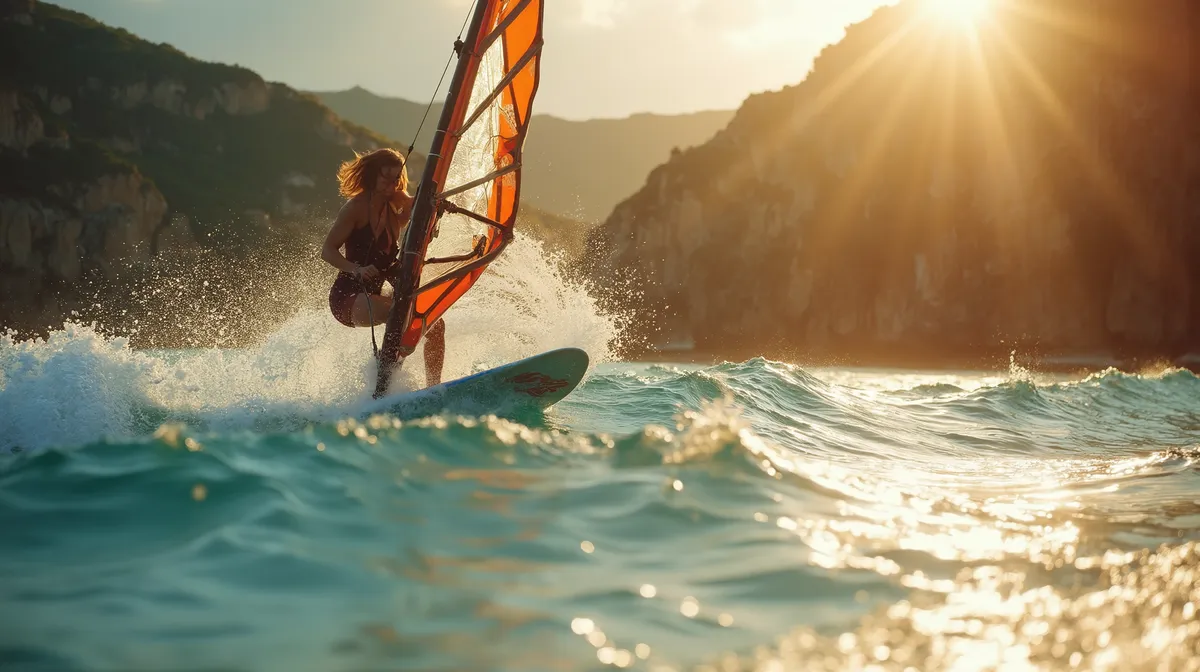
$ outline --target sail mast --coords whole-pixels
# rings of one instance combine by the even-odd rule
[[[425,253],[430,230],[436,220],[436,196],[441,186],[435,183],[439,162],[448,159],[448,129],[465,115],[466,99],[463,88],[473,66],[477,65],[478,56],[472,52],[478,43],[490,0],[477,0],[465,42],[457,42],[458,61],[415,198],[411,218],[400,252],[399,275],[394,286],[395,290],[381,348],[378,355],[378,374],[373,398],[378,398],[386,394],[393,372],[401,357],[407,357],[414,349],[403,347],[402,338],[413,313],[416,292],[420,281],[421,262]]]
[[[379,356],[375,398],[385,395],[398,362],[412,353],[430,326],[473,287],[483,273],[513,240],[520,198],[523,144],[529,127],[533,102],[538,87],[543,35],[543,0],[478,0],[466,41],[454,43],[459,59],[417,192],[411,221],[393,271],[389,272],[395,291]]]

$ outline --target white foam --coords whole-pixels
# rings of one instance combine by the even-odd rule
[[[0,337],[0,451],[8,452],[17,447],[28,449],[51,445],[73,444],[108,437],[123,437],[134,424],[134,413],[156,374],[156,360],[129,350],[127,339],[106,337],[92,327],[68,323],[44,339],[17,341],[9,334]]]
[[[9,336],[0,339],[0,451],[81,444],[106,437],[119,438],[153,431],[155,422],[146,413],[200,421],[210,429],[252,428],[273,418],[296,417],[312,420],[334,420],[354,413],[354,407],[369,400],[375,376],[370,329],[348,329],[335,321],[323,303],[304,307],[253,347],[238,349],[200,349],[180,351],[139,351],[131,349],[127,339],[108,335],[90,326],[68,323],[45,339],[18,341]],[[480,279],[476,287],[446,313],[447,349],[442,379],[447,380],[558,347],[573,346],[587,350],[595,362],[611,359],[609,344],[618,330],[583,289],[565,283],[537,242],[519,237]],[[423,347],[419,347],[394,380],[393,391],[424,387]],[[382,341],[383,327],[376,327],[376,339]],[[302,289],[305,296],[324,295]]]

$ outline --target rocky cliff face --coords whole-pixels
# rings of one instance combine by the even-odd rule
[[[843,41],[823,51],[806,82],[748,99],[727,128],[705,145],[677,153],[595,231],[591,243],[606,252],[592,276],[611,287],[613,278],[632,278],[606,300],[640,309],[642,319],[666,327],[661,340],[694,338],[700,347],[720,351],[777,351],[884,361],[907,357],[974,357],[1034,346],[1046,352],[1115,352],[1148,356],[1176,354],[1200,346],[1200,264],[1200,165],[1197,86],[1200,81],[1200,9],[1185,0],[1162,0],[1151,13],[1117,0],[993,0],[991,15],[973,31],[939,22],[914,0],[907,0],[849,28]]]
[[[135,173],[103,175],[92,183],[77,185],[74,199],[59,207],[30,200],[0,199],[0,267],[19,273],[36,288],[49,279],[71,282],[78,280],[84,267],[94,267],[110,277],[117,262],[150,258],[152,240],[163,219],[167,205],[160,192]]]
[[[229,115],[245,115],[265,112],[269,106],[269,91],[267,85],[259,79],[245,82],[224,82],[203,92],[193,100],[188,99],[188,85],[177,79],[169,78],[156,81],[152,85],[145,80],[108,88],[108,95],[117,107],[124,110],[131,110],[143,105],[149,105],[169,113],[193,118],[201,121],[219,109]],[[93,80],[95,89],[101,89],[104,85],[98,80]]]
[[[0,194],[0,302],[0,327],[33,330],[60,323],[71,310],[88,304],[95,293],[87,286],[130,274],[156,257],[193,254],[206,246],[219,255],[238,247],[239,254],[277,238],[297,239],[314,236],[312,220],[323,221],[337,206],[334,172],[340,161],[385,143],[382,137],[342,121],[312,98],[240,68],[198,62],[165,45],[154,45],[76,13],[31,0],[0,1],[0,61],[22,65],[0,72]]]

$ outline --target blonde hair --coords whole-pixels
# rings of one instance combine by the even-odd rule
[[[376,181],[382,170],[387,167],[400,166],[400,181],[398,189],[407,194],[409,184],[405,159],[401,153],[391,148],[381,148],[365,154],[355,153],[355,159],[343,162],[336,173],[339,184],[339,192],[343,197],[352,198],[364,192],[373,189]]]

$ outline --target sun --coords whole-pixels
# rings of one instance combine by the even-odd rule
[[[980,21],[986,15],[989,8],[989,0],[925,0],[927,10],[937,18],[941,20],[967,26],[973,25]]]

